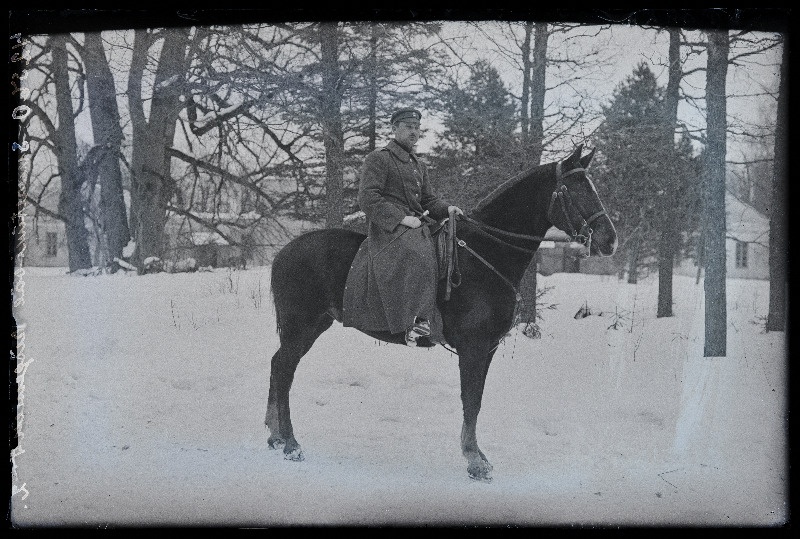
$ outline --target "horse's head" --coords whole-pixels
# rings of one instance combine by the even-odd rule
[[[597,254],[603,256],[612,256],[618,245],[616,230],[607,213],[593,183],[586,173],[595,151],[594,148],[588,155],[580,156],[584,145],[579,145],[573,153],[563,161],[557,163],[556,170],[557,179],[548,210],[548,218],[552,224],[571,236],[574,240],[582,243],[588,248],[589,254]]]

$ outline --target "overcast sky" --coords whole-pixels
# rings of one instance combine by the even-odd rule
[[[597,70],[589,74],[581,73],[582,79],[572,82],[570,86],[587,93],[598,104],[608,104],[615,88],[629,76],[640,62],[648,63],[662,86],[666,87],[668,78],[667,65],[669,35],[666,31],[615,23],[591,39],[572,40],[567,44],[559,35],[553,35],[548,42],[548,56],[567,56],[574,59],[580,59],[581,52],[577,45],[589,45],[598,53]],[[765,91],[776,92],[779,80],[780,48],[767,53],[750,58],[747,64],[729,67],[727,82],[728,103],[727,110],[730,122],[760,123],[765,112],[774,113],[774,98],[763,95]],[[507,87],[517,96],[521,95],[519,68],[511,64],[503,54],[494,51],[489,39],[501,36],[497,24],[486,23],[484,36],[467,23],[447,22],[447,35],[470,35],[476,48],[467,57],[485,57],[499,71]],[[681,88],[684,93],[701,100],[696,103],[704,108],[705,71],[700,70],[688,75],[682,82]],[[681,99],[678,113],[680,119],[694,129],[705,129],[705,112]],[[684,72],[705,67],[706,54],[693,55],[684,68]],[[743,142],[729,136],[729,159],[739,159]],[[548,66],[548,89],[556,83],[554,68]],[[554,103],[560,90],[549,90],[545,103]],[[598,126],[596,121],[582,127],[584,133],[589,134]],[[433,134],[428,134],[419,147],[426,147],[432,143]],[[584,34],[591,35],[600,28],[586,25]],[[704,39],[699,32],[692,32],[688,37],[700,41]],[[770,33],[756,32],[754,38],[774,36]]]
[[[587,94],[598,111],[600,103],[608,103],[615,88],[629,76],[638,63],[647,61],[663,86],[667,83],[666,59],[668,51],[668,34],[654,29],[615,23],[598,34],[596,26],[585,26],[583,33],[595,37],[565,40],[562,35],[553,34],[548,41],[548,56],[558,60],[567,58],[580,60],[587,52],[580,49],[588,45],[597,58],[594,70],[581,69],[580,79],[572,80],[569,85],[549,90],[545,106],[558,107],[560,102],[569,103],[577,92]],[[728,114],[730,122],[761,123],[765,113],[774,114],[774,98],[762,95],[766,91],[775,92],[778,84],[780,48],[767,54],[750,58],[746,66],[730,66],[728,74]],[[509,35],[507,27],[491,21],[481,23],[479,28],[465,22],[445,21],[443,35],[450,38],[458,37],[462,48],[455,49],[469,61],[485,58],[499,71],[508,89],[517,97],[521,94],[519,68],[490,41],[500,42]],[[706,72],[700,70],[686,77],[681,84],[683,92],[699,99],[696,104],[702,108]],[[683,99],[679,106],[679,118],[693,129],[705,129],[704,113]],[[563,139],[562,148],[555,151],[567,151],[584,137],[590,138],[600,119],[596,119],[579,126],[580,132]],[[435,118],[428,116],[425,127],[430,128],[417,147],[418,152],[427,152],[436,141],[441,125]],[[92,140],[89,116],[85,113],[78,118],[78,136],[87,142]],[[729,160],[741,160],[741,150],[747,145],[729,135]],[[548,88],[554,86],[559,80],[558,66],[564,63],[555,61],[548,67]],[[704,53],[693,56],[683,70],[705,67],[706,59]],[[124,96],[126,68],[117,70],[120,95]],[[114,55],[112,59],[112,69],[126,63],[124,56]],[[514,52],[516,45],[508,41],[508,51]],[[701,40],[700,34],[695,31],[691,37]],[[766,33],[757,33],[756,37],[775,35]],[[573,38],[580,32],[574,29],[570,34]],[[121,99],[120,107],[127,106]],[[744,130],[751,130],[746,124]]]

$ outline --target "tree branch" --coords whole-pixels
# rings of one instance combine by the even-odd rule
[[[227,181],[238,184],[252,191],[267,201],[273,210],[276,209],[277,205],[273,198],[261,189],[252,183],[245,180],[224,170],[219,167],[210,164],[188,155],[174,148],[169,148],[166,150],[168,155],[182,160],[190,164],[207,171]]]
[[[51,210],[47,208],[38,201],[34,199],[29,195],[26,195],[24,199],[36,208],[37,213],[40,211],[47,216],[57,219],[65,223],[69,222],[67,218],[56,211]]]
[[[217,233],[230,244],[236,246],[241,246],[240,242],[236,241],[221,230],[213,223],[201,218],[198,216],[186,210],[181,209],[170,204],[167,206],[167,210],[179,215],[183,216]]]
[[[238,115],[242,114],[249,117],[247,110],[256,103],[253,101],[245,101],[230,111],[217,115],[211,120],[199,127],[196,126],[194,121],[190,122],[190,129],[195,136],[200,136],[220,125],[229,119]]]

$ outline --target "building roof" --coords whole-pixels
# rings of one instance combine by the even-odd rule
[[[216,232],[202,231],[192,232],[190,236],[193,245],[207,245],[211,244],[222,245],[229,245],[229,242],[226,240]]]
[[[768,244],[769,234],[769,218],[757,210],[752,206],[738,199],[730,193],[726,192],[726,220],[727,236],[733,239],[744,242]]]

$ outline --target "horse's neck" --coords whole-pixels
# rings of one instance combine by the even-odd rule
[[[551,225],[546,217],[551,195],[555,187],[556,181],[554,164],[535,166],[508,185],[501,185],[497,194],[490,199],[479,205],[474,214],[476,219],[494,227],[514,233],[542,237]]]
[[[542,238],[550,226],[547,216],[550,197],[555,187],[555,166],[541,165],[521,176],[518,181],[505,185],[501,185],[501,190],[478,206],[473,214],[475,219],[495,228],[514,233]],[[500,245],[477,234],[472,239],[480,242],[488,259],[504,268],[504,273],[514,281],[519,282],[533,258],[533,252],[525,253]],[[502,238],[511,243],[527,249],[538,249],[539,241]]]

